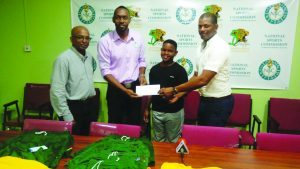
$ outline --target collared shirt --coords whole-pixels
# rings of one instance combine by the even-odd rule
[[[56,113],[60,116],[68,116],[72,115],[67,104],[67,100],[84,100],[95,95],[95,92],[93,80],[93,71],[94,73],[93,64],[93,59],[91,55],[87,54],[84,56],[78,52],[75,48],[71,47],[73,48],[67,50],[60,55],[54,62],[52,75],[51,82],[51,86],[50,95],[51,103]]]
[[[122,40],[119,36],[116,31],[112,31],[100,39],[97,48],[98,52],[99,64],[102,75],[103,76],[110,74],[114,76],[120,83],[128,83],[137,80],[139,73],[139,67],[146,67],[145,56],[145,45],[143,40],[141,36],[137,32],[130,30],[127,40]]]
[[[226,96],[231,94],[231,87],[229,81],[229,66],[230,48],[227,42],[226,42],[216,34],[209,40],[208,40],[205,47],[199,46],[197,54],[196,68],[198,72],[199,76],[203,70],[209,70],[217,73],[206,86],[203,86],[200,90],[202,96],[207,97],[221,97]]]

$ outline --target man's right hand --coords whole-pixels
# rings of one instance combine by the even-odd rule
[[[125,91],[128,96],[132,98],[138,98],[141,97],[137,95],[134,91],[130,89],[126,89],[126,91]]]

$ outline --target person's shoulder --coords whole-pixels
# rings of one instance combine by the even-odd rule
[[[68,49],[62,52],[58,55],[57,60],[64,60],[68,58],[68,56],[69,58],[71,54],[74,53],[71,49],[71,48]]]
[[[75,49],[71,47],[71,48],[68,49],[64,51],[57,57],[56,61],[59,62],[71,62],[75,60],[73,59],[77,57],[73,57],[77,55],[75,51],[74,51]]]
[[[141,35],[140,32],[134,29],[130,29],[129,32],[134,35]]]
[[[151,67],[150,71],[154,71],[159,69],[160,67],[160,63],[158,63],[156,64]]]
[[[174,65],[175,68],[178,69],[182,70],[183,71],[184,70],[185,72],[185,68],[181,65],[179,63],[175,62]]]
[[[130,32],[130,36],[136,39],[143,39],[143,37],[140,32],[136,31],[138,30],[131,29],[129,30]]]
[[[215,44],[217,45],[221,45],[229,47],[228,41],[227,43],[222,37],[221,37],[217,34],[214,40],[215,40]]]
[[[182,68],[184,67],[177,62],[175,60],[173,66],[176,67]]]
[[[101,37],[100,36],[100,41],[99,39],[100,43],[102,41],[107,41],[113,39],[115,30],[113,31],[111,31],[107,33]]]

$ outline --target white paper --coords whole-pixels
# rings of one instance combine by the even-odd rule
[[[156,95],[158,95],[158,93],[160,89],[160,85],[144,85],[142,86],[136,86],[136,93],[140,96]]]

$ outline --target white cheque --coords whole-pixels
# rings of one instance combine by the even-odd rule
[[[140,96],[156,95],[158,95],[158,91],[160,90],[160,85],[144,85],[142,86],[136,86],[136,93]]]

